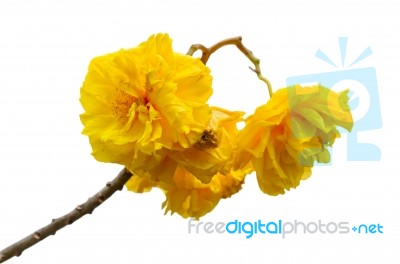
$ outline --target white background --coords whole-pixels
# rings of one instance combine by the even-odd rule
[[[383,122],[382,129],[359,134],[360,140],[378,145],[383,153],[380,162],[346,162],[346,134],[335,145],[332,166],[316,167],[312,177],[284,196],[270,197],[259,192],[254,175],[248,177],[242,191],[230,199],[224,200],[202,221],[253,221],[257,220],[346,221],[356,224],[381,223],[385,233],[372,235],[295,235],[284,240],[277,236],[258,235],[248,240],[242,235],[188,235],[188,221],[176,215],[164,216],[160,206],[165,197],[158,189],[144,195],[120,191],[93,213],[24,252],[21,257],[11,259],[9,263],[151,263],[159,261],[178,263],[316,263],[398,263],[400,235],[398,151],[399,75],[399,3],[395,1],[212,1],[116,1],[35,1],[1,0],[0,5],[0,249],[7,246],[74,208],[100,189],[119,172],[121,166],[96,162],[92,157],[87,138],[81,134],[79,91],[90,60],[96,56],[137,45],[153,33],[166,32],[173,38],[175,50],[185,53],[192,43],[210,45],[225,38],[241,35],[245,44],[261,59],[262,70],[276,89],[285,86],[287,76],[335,71],[333,67],[315,58],[316,49],[321,48],[336,62],[340,61],[337,37],[349,36],[348,57],[353,59],[369,45],[375,53],[354,67],[376,67]],[[231,46],[216,53],[208,63],[213,72],[215,95],[211,102],[229,108],[249,112],[267,100],[266,87],[246,68],[252,64]]]

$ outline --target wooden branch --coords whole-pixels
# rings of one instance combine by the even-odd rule
[[[272,90],[272,86],[268,79],[263,76],[261,72],[260,63],[260,59],[254,56],[252,52],[243,45],[242,41],[242,37],[234,37],[232,38],[226,39],[219,42],[208,48],[201,44],[193,44],[190,48],[187,54],[191,56],[198,50],[202,51],[201,61],[206,64],[210,56],[219,49],[225,46],[230,45],[235,45],[253,64],[255,68],[249,68],[258,75],[256,76],[267,85],[270,97],[271,97],[273,93]]]
[[[59,230],[81,218],[83,216],[87,214],[91,214],[95,209],[110,197],[118,190],[122,190],[125,183],[133,176],[127,169],[123,169],[113,181],[108,182],[104,188],[103,188],[93,196],[89,198],[86,202],[78,206],[73,210],[67,214],[59,218],[53,219],[50,224],[40,229],[6,248],[0,251],[0,263],[4,262],[12,257],[21,255],[23,251],[43,240],[47,237],[55,234]]]

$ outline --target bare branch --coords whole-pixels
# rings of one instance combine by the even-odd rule
[[[201,60],[205,65],[208,59],[210,50],[203,45],[201,44],[192,44],[187,54],[188,55],[192,56],[197,50],[201,50],[202,51],[202,55]]]
[[[201,61],[206,64],[210,56],[219,49],[225,46],[230,45],[235,45],[253,64],[255,69],[249,68],[258,75],[256,76],[267,85],[270,97],[271,97],[273,93],[272,90],[272,86],[268,79],[263,76],[261,72],[260,63],[260,59],[254,56],[252,52],[243,45],[242,41],[242,37],[234,37],[232,38],[226,39],[219,42],[208,48],[201,44],[195,44],[191,46],[187,54],[191,56],[198,50],[202,50],[202,54]]]
[[[78,206],[73,210],[67,214],[59,218],[53,219],[51,223],[4,249],[0,253],[0,263],[4,262],[12,257],[21,255],[23,251],[43,240],[47,237],[55,234],[59,230],[81,218],[83,216],[87,214],[91,214],[95,209],[110,197],[118,190],[122,190],[124,184],[133,176],[127,169],[123,169],[113,181],[108,182],[104,188],[103,188],[93,196],[89,198],[86,202]]]

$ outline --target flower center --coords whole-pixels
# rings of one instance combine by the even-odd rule
[[[148,94],[152,91],[152,87],[149,84],[148,79],[142,93],[138,96],[134,96],[129,94],[122,89],[116,86],[116,95],[114,100],[111,105],[113,114],[115,115],[122,124],[126,124],[128,122],[130,114],[130,110],[133,104],[137,106],[144,106],[148,111],[149,107],[148,105],[149,101]],[[124,83],[121,85],[127,86],[131,86],[131,83]]]

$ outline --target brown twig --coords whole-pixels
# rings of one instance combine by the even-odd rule
[[[186,54],[191,56],[198,50],[202,51],[201,61],[206,64],[210,56],[219,49],[225,46],[230,45],[235,45],[253,64],[255,68],[249,68],[258,75],[256,76],[267,85],[270,97],[272,96],[272,86],[268,79],[263,76],[261,72],[260,63],[260,59],[254,56],[252,52],[243,45],[242,41],[242,37],[236,37],[227,39],[221,41],[208,48],[201,44],[193,44],[189,49],[188,53]]]
[[[93,196],[89,198],[86,202],[78,206],[73,210],[67,214],[59,218],[53,219],[51,223],[4,249],[0,253],[0,263],[4,262],[12,257],[21,255],[23,251],[43,240],[47,237],[55,234],[59,230],[81,218],[83,216],[87,214],[91,214],[96,208],[111,196],[118,190],[122,190],[124,184],[133,176],[127,169],[123,169],[116,178],[106,184],[107,185]]]

